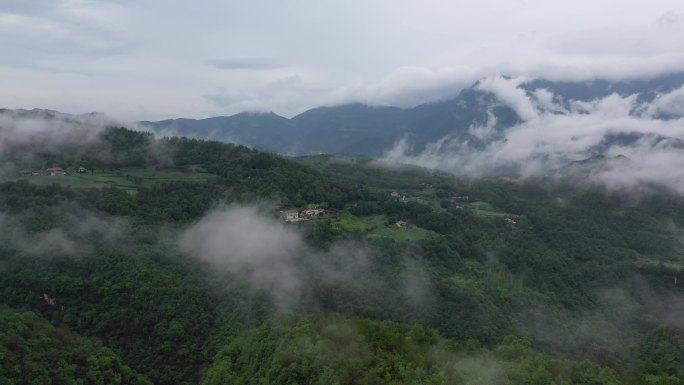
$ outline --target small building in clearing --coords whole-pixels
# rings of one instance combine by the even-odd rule
[[[289,208],[291,209],[287,209],[280,211],[280,213],[282,217],[285,221],[298,221],[299,219],[299,215],[298,210],[294,208]]]
[[[309,208],[311,209],[306,209],[302,211],[301,216],[305,218],[310,218],[321,215],[325,213],[325,209],[313,208]]]
[[[447,199],[451,202],[465,202],[470,201],[470,197],[466,195],[462,195],[464,196],[452,196]]]
[[[407,222],[403,220],[400,220],[396,222],[395,225],[397,229],[408,229],[408,224]]]
[[[67,173],[64,169],[57,167],[51,167],[53,168],[49,168],[46,170],[46,174],[51,176],[60,175],[67,175]]]

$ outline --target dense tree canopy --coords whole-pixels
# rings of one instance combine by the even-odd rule
[[[10,383],[29,383],[22,378],[65,378],[52,383],[87,381],[169,384],[222,383],[475,383],[578,384],[679,384],[683,377],[682,326],[673,315],[682,313],[684,198],[662,190],[639,196],[565,184],[549,179],[514,181],[498,179],[463,180],[417,168],[387,168],[370,161],[323,156],[288,158],[230,144],[182,138],[155,139],[149,135],[115,127],[104,132],[101,141],[72,151],[37,151],[24,167],[87,165],[92,172],[81,177],[26,176],[0,183],[0,300],[1,310],[3,373]],[[297,290],[284,309],[264,286],[252,285],[250,271],[226,271],[210,261],[194,259],[178,249],[179,234],[219,206],[260,203],[266,218],[276,224],[280,208],[325,208],[326,214],[311,220],[280,225],[300,243],[285,267],[297,277]],[[108,177],[106,188],[86,183]],[[484,377],[489,367],[496,367],[497,378]],[[32,348],[17,354],[17,341]],[[395,222],[406,221],[407,228],[397,228]]]
[[[91,341],[65,329],[55,328],[43,319],[31,312],[0,308],[0,382],[7,385],[34,384],[73,384],[94,385],[98,384],[141,385],[152,384],[147,379],[136,373],[123,363],[120,357],[110,350],[96,344]]]

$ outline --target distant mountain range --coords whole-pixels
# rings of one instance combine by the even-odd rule
[[[490,113],[495,115],[499,126],[506,127],[518,122],[518,116],[508,106],[498,105],[493,95],[471,88],[461,90],[456,98],[440,102],[425,104],[410,109],[370,106],[357,103],[331,107],[320,107],[309,110],[290,119],[271,113],[240,113],[232,116],[203,119],[177,119],[154,122],[139,122],[141,127],[159,134],[178,135],[199,138],[230,141],[276,152],[297,155],[323,153],[368,156],[380,156],[402,137],[410,136],[419,147],[438,139],[448,133],[459,133],[467,136],[468,128],[474,124],[486,125]]]
[[[486,127],[495,134],[523,121],[514,109],[491,92],[483,90],[478,83],[471,87],[463,89],[452,99],[419,105],[413,108],[381,107],[370,106],[357,103],[339,106],[314,108],[289,119],[273,113],[242,113],[205,119],[176,119],[151,122],[139,122],[140,127],[164,135],[177,135],[234,142],[281,153],[296,155],[326,153],[376,157],[382,155],[401,139],[406,138],[410,141],[412,152],[420,152],[429,144],[447,136],[469,141],[470,145],[476,147],[484,138],[472,134],[472,127]],[[651,79],[613,82],[605,80],[598,80],[583,82],[560,82],[537,79],[521,83],[518,88],[530,94],[541,89],[549,90],[554,96],[554,103],[567,104],[573,101],[589,101],[606,97],[614,93],[624,96],[637,94],[639,101],[649,102],[659,94],[671,91],[684,86],[684,73],[677,73]]]

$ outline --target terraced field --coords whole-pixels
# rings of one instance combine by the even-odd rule
[[[136,194],[139,186],[148,186],[155,183],[174,181],[194,181],[201,182],[216,176],[203,172],[184,172],[176,170],[158,170],[153,167],[146,168],[134,168],[111,171],[103,171],[97,170],[84,173],[78,173],[62,176],[31,176],[25,178],[31,183],[40,186],[58,185],[84,189],[93,188],[103,188],[114,187],[122,189],[131,194]]]

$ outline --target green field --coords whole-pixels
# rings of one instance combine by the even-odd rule
[[[508,217],[515,218],[519,217],[519,215],[507,213],[500,211],[495,208],[490,204],[486,202],[474,202],[470,203],[462,203],[462,206],[467,207],[475,213],[475,214],[487,217]]]
[[[158,170],[153,167],[149,167],[145,168],[139,168],[122,170],[117,173],[122,175],[125,177],[129,177],[140,182],[144,186],[154,183],[173,181],[202,182],[215,177],[215,175],[200,171],[194,172],[185,172],[177,170]]]
[[[656,259],[640,258],[635,261],[635,265],[644,268],[665,270],[678,273],[684,273],[684,261],[680,260],[670,261],[665,261]]]
[[[336,219],[336,224],[342,231],[349,232],[366,233],[371,237],[389,237],[401,241],[415,241],[424,239],[432,235],[437,235],[432,231],[423,229],[419,227],[409,224],[409,229],[398,229],[393,225],[385,225],[386,219],[384,215],[379,215],[363,217],[357,217],[350,215],[346,215]]]
[[[385,216],[363,217],[358,217],[351,215],[343,215],[336,219],[335,225],[339,226],[340,229],[345,232],[367,232],[373,230],[374,227],[377,226],[377,220],[374,218],[380,218],[381,222]]]
[[[116,187],[131,192],[137,192],[137,186],[131,181],[122,176],[117,175],[113,173],[101,172],[97,172],[93,174],[75,174],[64,176],[31,176],[26,179],[31,183],[40,186],[48,186],[53,185],[68,186],[74,188],[93,188]]]
[[[109,171],[97,171],[79,174],[79,173],[63,176],[31,176],[25,178],[31,183],[40,186],[60,185],[75,188],[98,188],[115,187],[126,191],[132,194],[137,193],[138,186],[148,186],[155,183],[174,181],[195,181],[200,182],[215,177],[214,175],[202,172],[183,172],[175,170],[157,170],[153,167],[145,168],[134,168]]]

